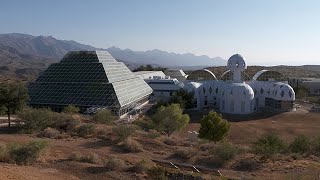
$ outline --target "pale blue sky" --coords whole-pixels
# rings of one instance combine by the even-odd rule
[[[51,35],[59,39],[73,40],[97,47],[106,48],[114,45],[123,48],[129,48],[135,50],[146,50],[159,49],[171,52],[184,53],[190,52],[199,55],[207,55],[211,57],[220,56],[226,59],[235,53],[240,53],[246,58],[249,64],[270,65],[285,64],[289,65],[306,64],[320,64],[320,0],[314,0],[182,0],[80,0],[0,0],[0,33],[8,33],[15,32],[36,35]]]

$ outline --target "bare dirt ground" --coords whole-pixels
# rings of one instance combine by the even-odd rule
[[[64,139],[45,139],[50,144],[45,153],[41,155],[38,163],[28,166],[19,166],[0,162],[0,180],[13,179],[25,180],[44,179],[147,179],[146,174],[138,174],[130,171],[130,167],[142,160],[152,163],[151,159],[168,160],[177,163],[182,163],[197,164],[197,160],[185,160],[172,157],[173,153],[176,149],[189,147],[190,143],[185,143],[189,135],[188,131],[198,131],[200,126],[197,122],[201,116],[192,121],[186,129],[173,135],[180,142],[174,145],[168,145],[163,142],[162,137],[154,139],[137,134],[133,137],[143,146],[143,152],[135,153],[129,153],[125,152],[111,141],[94,138],[74,138],[72,137]],[[231,122],[231,129],[227,139],[234,144],[248,148],[260,136],[268,132],[274,132],[279,135],[282,139],[290,141],[299,134],[303,134],[311,138],[320,135],[320,113],[311,113],[304,109],[300,109],[295,112],[289,112],[278,114],[265,118],[235,122]],[[299,159],[295,159],[289,156],[281,157],[276,157],[263,163],[260,168],[252,172],[235,170],[234,165],[237,160],[245,158],[253,158],[251,154],[243,154],[235,160],[229,163],[224,167],[219,169],[225,177],[239,179],[318,179],[320,174],[320,158],[315,156],[310,156]],[[95,164],[70,161],[69,158],[73,152],[79,152],[83,154],[96,153],[102,160],[111,155],[125,160],[127,168],[121,172],[113,171],[107,171],[101,162]],[[4,131],[4,128],[0,128],[0,144],[4,144],[16,141],[25,143],[38,138],[33,135],[21,134],[16,134],[10,131]],[[108,128],[102,125],[100,128]]]

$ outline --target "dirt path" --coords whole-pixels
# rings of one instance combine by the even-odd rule
[[[64,180],[77,180],[81,178],[79,178],[72,175],[61,172],[56,169],[50,168],[42,168],[30,166],[19,166],[7,164],[1,164],[0,167],[0,179],[3,180],[13,180],[11,179],[18,180],[55,180],[59,179]]]

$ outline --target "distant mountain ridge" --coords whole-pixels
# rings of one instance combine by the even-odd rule
[[[216,66],[225,65],[226,61],[219,57],[213,58],[206,56],[197,56],[189,53],[185,54],[170,53],[165,51],[157,50],[158,49],[147,51],[135,51],[128,49],[121,49],[116,47],[112,47],[107,49],[97,48],[89,45],[85,45],[77,42],[76,41],[58,40],[51,36],[34,36],[26,34],[13,33],[11,34],[0,34],[0,44],[10,47],[14,48],[23,54],[28,54],[41,57],[56,59],[61,59],[68,51],[79,50],[106,50],[110,52],[114,57],[114,58],[119,59],[128,63],[141,64],[156,64],[160,66],[170,67],[175,66]]]
[[[145,51],[133,51],[129,49],[125,49],[123,50],[116,47],[112,47],[105,50],[109,51],[116,59],[121,59],[127,62],[132,62],[140,64],[157,64],[160,66],[168,67],[187,66],[201,66],[205,67],[210,66],[225,66],[227,61],[219,57],[211,58],[207,56],[197,56],[191,53],[183,54],[171,53],[157,49]]]
[[[34,36],[26,34],[12,33],[10,34],[0,34],[0,79],[12,79],[33,80],[45,69],[52,63],[58,62],[68,51],[81,50],[107,50],[112,54],[114,58],[125,63],[130,69],[134,69],[141,65],[149,64],[170,68],[180,68],[186,70],[193,70],[216,66],[226,66],[227,61],[219,57],[211,58],[207,56],[197,56],[189,53],[185,54],[180,54],[158,50],[140,51],[135,51],[128,49],[121,49],[117,47],[111,47],[107,49],[97,48],[89,45],[85,45],[74,41],[62,40],[58,40],[51,36]],[[293,76],[297,76],[320,77],[320,65],[306,65],[304,66],[277,66],[271,67],[288,75],[288,77]],[[218,71],[226,67],[215,67],[211,70]],[[257,66],[260,70],[263,67]]]

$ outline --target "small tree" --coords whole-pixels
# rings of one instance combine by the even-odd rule
[[[306,86],[302,85],[299,85],[299,87],[295,87],[294,90],[295,94],[296,92],[296,99],[304,99],[308,96],[309,92],[309,90]]]
[[[254,143],[253,148],[253,152],[260,155],[265,159],[269,158],[274,155],[283,151],[286,146],[283,142],[277,135],[273,134],[267,134],[257,140],[258,141]]]
[[[21,109],[25,104],[28,99],[27,89],[25,87],[22,83],[3,82],[1,83],[0,84],[0,106],[4,106],[4,110],[8,117],[8,125],[10,128],[11,124],[11,114],[12,114]]]
[[[212,141],[217,142],[221,141],[224,137],[226,137],[230,128],[230,123],[229,123],[221,118],[223,117],[215,112],[209,112],[209,114],[203,117],[201,121],[201,126],[200,128],[198,137],[203,139],[207,139]]]
[[[175,131],[181,130],[183,128],[188,124],[190,120],[189,115],[183,113],[182,109],[181,109],[179,104],[172,104],[168,106],[162,106],[160,107],[152,118],[153,124],[154,122],[155,127],[159,132],[163,132],[169,136]]]
[[[299,135],[299,137],[298,135],[290,145],[289,147],[291,152],[295,153],[304,154],[302,153],[307,153],[310,149],[311,144],[310,140],[307,136],[303,135]]]
[[[64,113],[71,114],[75,114],[80,112],[80,109],[78,107],[71,105],[67,105],[69,106],[66,106],[63,110]]]

